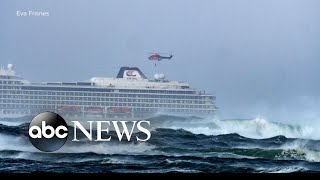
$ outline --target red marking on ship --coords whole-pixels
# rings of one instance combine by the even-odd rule
[[[132,70],[128,70],[126,73],[127,76],[136,76],[136,75],[132,73],[136,71]]]

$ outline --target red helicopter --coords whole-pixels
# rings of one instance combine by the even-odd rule
[[[169,56],[164,56],[158,55],[161,53],[153,53],[147,58],[150,60],[156,61],[160,61],[164,59],[166,59],[170,60],[173,56],[172,54]]]

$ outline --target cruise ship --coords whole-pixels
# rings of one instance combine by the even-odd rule
[[[28,116],[34,116],[42,112],[47,111],[56,112],[65,118],[90,119],[117,120],[133,120],[149,118],[159,114],[186,115],[204,116],[213,115],[216,110],[215,101],[215,96],[189,87],[188,83],[166,80],[164,74],[155,74],[153,79],[149,79],[136,67],[121,67],[116,77],[94,77],[87,81],[75,82],[48,82],[34,83],[24,79],[20,76],[16,75],[12,64],[8,64],[7,67],[1,67],[0,72],[0,118],[4,118]]]

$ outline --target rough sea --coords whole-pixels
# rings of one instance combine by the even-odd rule
[[[127,173],[161,173],[172,172],[195,173],[218,173],[222,172],[261,173],[320,172],[320,142],[317,130],[312,127],[306,127],[277,123],[260,118],[248,119],[234,119],[220,120],[211,118],[167,116],[161,115],[151,119],[152,137],[146,142],[131,141],[91,142],[86,140],[76,143],[71,141],[72,137],[68,138],[67,143],[58,151],[51,153],[44,153],[33,147],[28,138],[28,128],[30,117],[13,119],[1,119],[0,124],[0,172],[41,172],[76,173],[102,173],[106,172]],[[85,139],[85,137],[79,133],[79,137]]]

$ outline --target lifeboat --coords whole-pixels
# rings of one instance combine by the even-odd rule
[[[85,111],[89,113],[103,113],[103,108],[101,107],[85,107]]]
[[[81,107],[79,106],[60,106],[56,109],[60,112],[81,112]]]
[[[107,109],[108,113],[127,113],[131,112],[131,108],[127,107],[110,107],[108,108]]]

